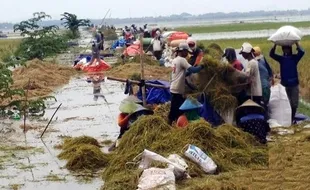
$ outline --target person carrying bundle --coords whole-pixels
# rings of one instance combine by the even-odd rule
[[[275,52],[277,46],[276,43],[270,51],[270,57],[280,63],[281,84],[286,88],[286,92],[289,99],[292,111],[292,122],[294,122],[294,118],[297,111],[298,106],[299,102],[299,82],[297,65],[302,58],[304,56],[305,52],[298,42],[296,44],[298,53],[293,55],[292,46],[285,45],[287,46],[282,46],[283,55],[277,55]]]
[[[247,99],[251,99],[258,104],[261,105],[262,97],[262,89],[260,77],[258,62],[254,59],[254,50],[251,44],[250,44],[246,42],[242,45],[240,53],[244,58],[244,59],[248,60],[247,66],[245,69],[245,71],[248,77],[249,77],[249,81],[250,85],[247,89],[246,95],[247,93]]]
[[[104,50],[104,35],[102,31],[98,30],[97,34],[96,35],[96,40],[98,44],[99,48],[99,50]]]
[[[96,64],[95,63],[100,61],[100,43],[97,43],[94,39],[92,42],[92,57],[89,64],[90,65]]]
[[[170,125],[180,117],[183,113],[183,111],[179,110],[180,106],[184,103],[185,99],[184,97],[185,89],[185,78],[187,74],[188,76],[193,73],[197,73],[201,71],[204,67],[205,66],[200,66],[194,67],[189,64],[185,58],[187,57],[189,52],[192,52],[187,43],[183,42],[184,43],[180,43],[176,51],[177,52],[177,56],[172,62],[173,67],[171,83],[170,87],[171,97],[171,105],[169,114],[168,119],[169,117],[169,123]]]

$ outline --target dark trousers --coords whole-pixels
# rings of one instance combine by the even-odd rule
[[[238,106],[242,105],[246,100],[247,102],[247,98],[246,91],[244,90],[238,93],[232,94],[237,98],[238,102]]]
[[[253,96],[253,99],[252,100],[256,103],[261,106],[263,106],[262,101],[262,96]],[[251,96],[247,96],[247,100],[252,98],[251,97]]]
[[[295,119],[295,114],[296,114],[299,102],[299,86],[294,86],[296,87],[286,87],[286,91],[288,98],[289,99],[292,111],[292,125]]]
[[[184,103],[185,99],[182,94],[177,94],[171,93],[171,105],[169,114],[168,119],[169,117],[169,123],[170,125],[180,117],[183,113],[184,112],[179,109],[183,103]]]
[[[268,121],[269,119],[269,114],[268,105],[270,100],[271,92],[271,91],[270,87],[265,87],[267,88],[263,88],[263,94],[262,98],[263,106],[265,110],[265,117]]]
[[[153,54],[156,58],[158,60],[160,60],[162,56],[162,51],[154,51]]]
[[[117,139],[121,139],[121,138],[125,133],[125,132],[129,130],[129,129],[128,125],[127,127],[121,127],[120,129],[120,133]]]

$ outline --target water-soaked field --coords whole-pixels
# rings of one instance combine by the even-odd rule
[[[73,78],[70,83],[55,92],[56,102],[48,102],[48,108],[44,117],[41,121],[27,121],[29,131],[25,135],[20,126],[23,121],[4,120],[0,125],[0,160],[0,189],[12,189],[16,188],[28,190],[33,189],[57,190],[74,189],[99,189],[103,182],[100,178],[94,179],[90,181],[85,181],[85,176],[78,174],[71,174],[64,168],[65,162],[58,160],[57,156],[60,151],[53,147],[62,142],[62,137],[67,136],[77,136],[88,135],[98,139],[99,142],[109,139],[114,140],[118,134],[119,129],[116,123],[116,117],[118,113],[118,106],[120,102],[125,96],[122,88],[122,84],[110,81],[106,81],[102,86],[102,93],[105,97],[108,103],[101,97],[97,101],[93,101],[92,86],[85,81],[85,78]],[[39,138],[50,118],[60,103],[63,103],[42,139]]]

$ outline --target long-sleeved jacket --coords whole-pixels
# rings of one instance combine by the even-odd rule
[[[275,60],[279,62],[280,66],[281,78],[281,84],[286,87],[293,87],[299,85],[298,73],[297,66],[302,57],[304,56],[305,52],[301,47],[297,47],[297,50],[298,52],[299,53],[288,56],[282,55],[284,56],[277,55],[275,52],[275,47],[271,49],[270,53],[270,57]]]

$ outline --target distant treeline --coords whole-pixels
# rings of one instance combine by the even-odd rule
[[[306,10],[298,10],[276,11],[256,11],[241,13],[242,12],[221,13],[223,12],[213,13],[209,13],[197,15],[192,15],[188,13],[183,13],[178,15],[174,14],[170,16],[149,17],[135,18],[114,18],[106,19],[105,22],[110,24],[117,25],[127,23],[144,23],[165,22],[180,21],[203,20],[229,19],[243,18],[252,17],[274,17],[276,20],[276,17],[291,16],[301,16],[310,15],[310,7]],[[61,21],[57,20],[52,20],[48,21],[44,21],[43,25],[61,25]],[[0,29],[8,28],[9,29],[13,27],[14,23],[0,23]],[[99,24],[103,21],[99,19],[90,19],[93,24]]]

